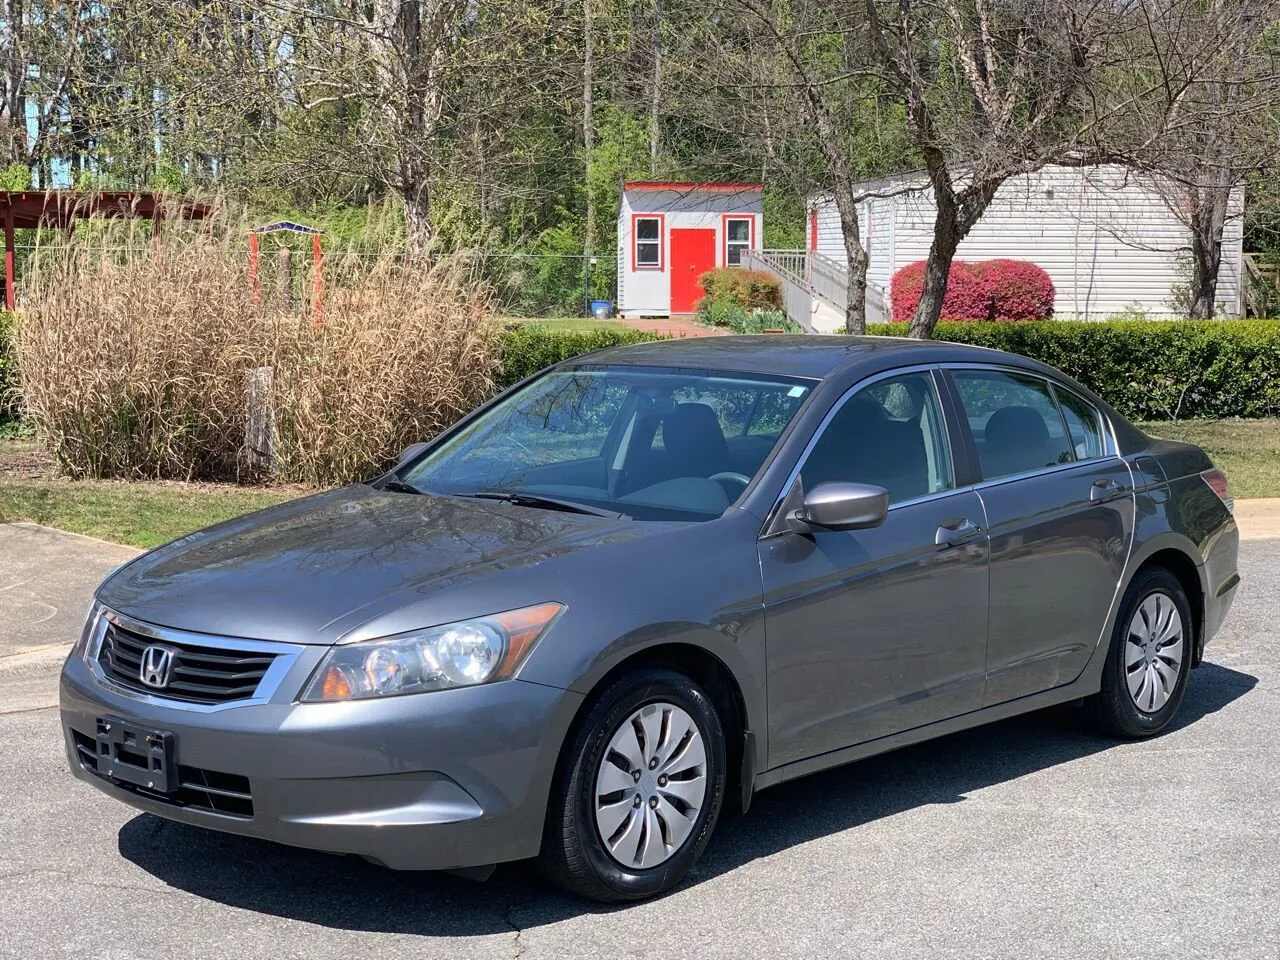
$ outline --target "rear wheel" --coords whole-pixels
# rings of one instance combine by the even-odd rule
[[[1102,677],[1101,691],[1093,698],[1094,711],[1101,728],[1109,734],[1130,738],[1144,738],[1160,732],[1173,718],[1184,696],[1194,641],[1190,604],[1178,579],[1165,568],[1153,568],[1140,572],[1127,589],[1117,620]]]
[[[702,853],[718,818],[725,788],[726,760],[723,730],[714,706],[702,688],[680,673],[664,668],[645,668],[623,676],[602,693],[567,746],[552,792],[540,861],[542,869],[553,881],[582,896],[608,902],[636,900],[662,893],[680,881]]]

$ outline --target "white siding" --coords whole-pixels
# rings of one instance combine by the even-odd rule
[[[817,227],[818,239],[816,252],[840,264],[845,263],[846,256],[843,244],[842,231],[838,210],[833,199],[828,196],[816,199]]]
[[[878,198],[866,202],[864,206],[868,208],[869,215],[862,225],[864,240],[869,255],[868,268],[868,281],[887,292],[893,272],[894,240],[896,229],[894,209],[895,198]]]
[[[714,229],[716,237],[715,266],[723,266],[725,252],[724,215],[751,217],[753,221],[752,248],[761,249],[763,234],[763,210],[762,193],[758,190],[718,190],[701,187],[661,189],[641,187],[623,191],[618,224],[618,311],[622,317],[665,316],[670,314],[672,261],[670,237],[672,229],[693,228]],[[632,219],[635,214],[662,215],[662,270],[632,270]]]
[[[868,281],[886,291],[893,273],[895,223],[894,218],[895,198],[876,198],[861,205],[859,227],[862,240],[868,254]],[[831,197],[820,197],[812,201],[817,214],[818,239],[817,252],[843,267],[847,264],[838,209]]]
[[[1175,316],[1174,289],[1187,282],[1188,229],[1175,213],[1176,199],[1168,199],[1155,184],[1121,168],[1111,166],[1090,168],[1052,167],[1007,182],[957,251],[957,259],[975,261],[1002,257],[1032,261],[1045,269],[1055,284],[1057,316],[1099,319],[1134,307],[1156,316]],[[879,205],[888,204],[895,210],[890,237],[892,255],[887,264],[873,254],[871,279],[887,288],[893,271],[926,257],[932,240],[934,209],[931,191],[921,188],[887,200],[868,201],[873,213],[872,244],[875,248]],[[1223,263],[1218,286],[1219,310],[1228,315],[1239,312],[1243,194],[1236,194],[1224,237]],[[838,218],[827,228],[833,235],[823,236],[824,219],[819,213],[819,251],[841,244]]]

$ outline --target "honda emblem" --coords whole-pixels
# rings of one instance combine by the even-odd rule
[[[172,670],[175,651],[169,647],[161,646],[149,646],[143,651],[139,672],[141,682],[148,687],[163,689],[169,682]]]

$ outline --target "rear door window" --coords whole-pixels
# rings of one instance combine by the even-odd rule
[[[1067,424],[1076,460],[1082,460],[1099,458],[1105,455],[1105,445],[1101,422],[1101,416],[1095,408],[1080,397],[1068,390],[1054,385],[1054,392],[1061,406],[1064,418]]]
[[[1053,467],[1075,461],[1076,456],[1061,413],[1048,383],[1038,378],[994,370],[961,370],[952,373],[962,407],[973,434],[984,479],[994,479]]]

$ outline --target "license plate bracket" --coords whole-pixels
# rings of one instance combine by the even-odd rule
[[[178,791],[176,755],[176,739],[173,733],[142,728],[114,717],[98,717],[96,721],[96,746],[98,771],[108,777],[159,793],[172,794]]]

